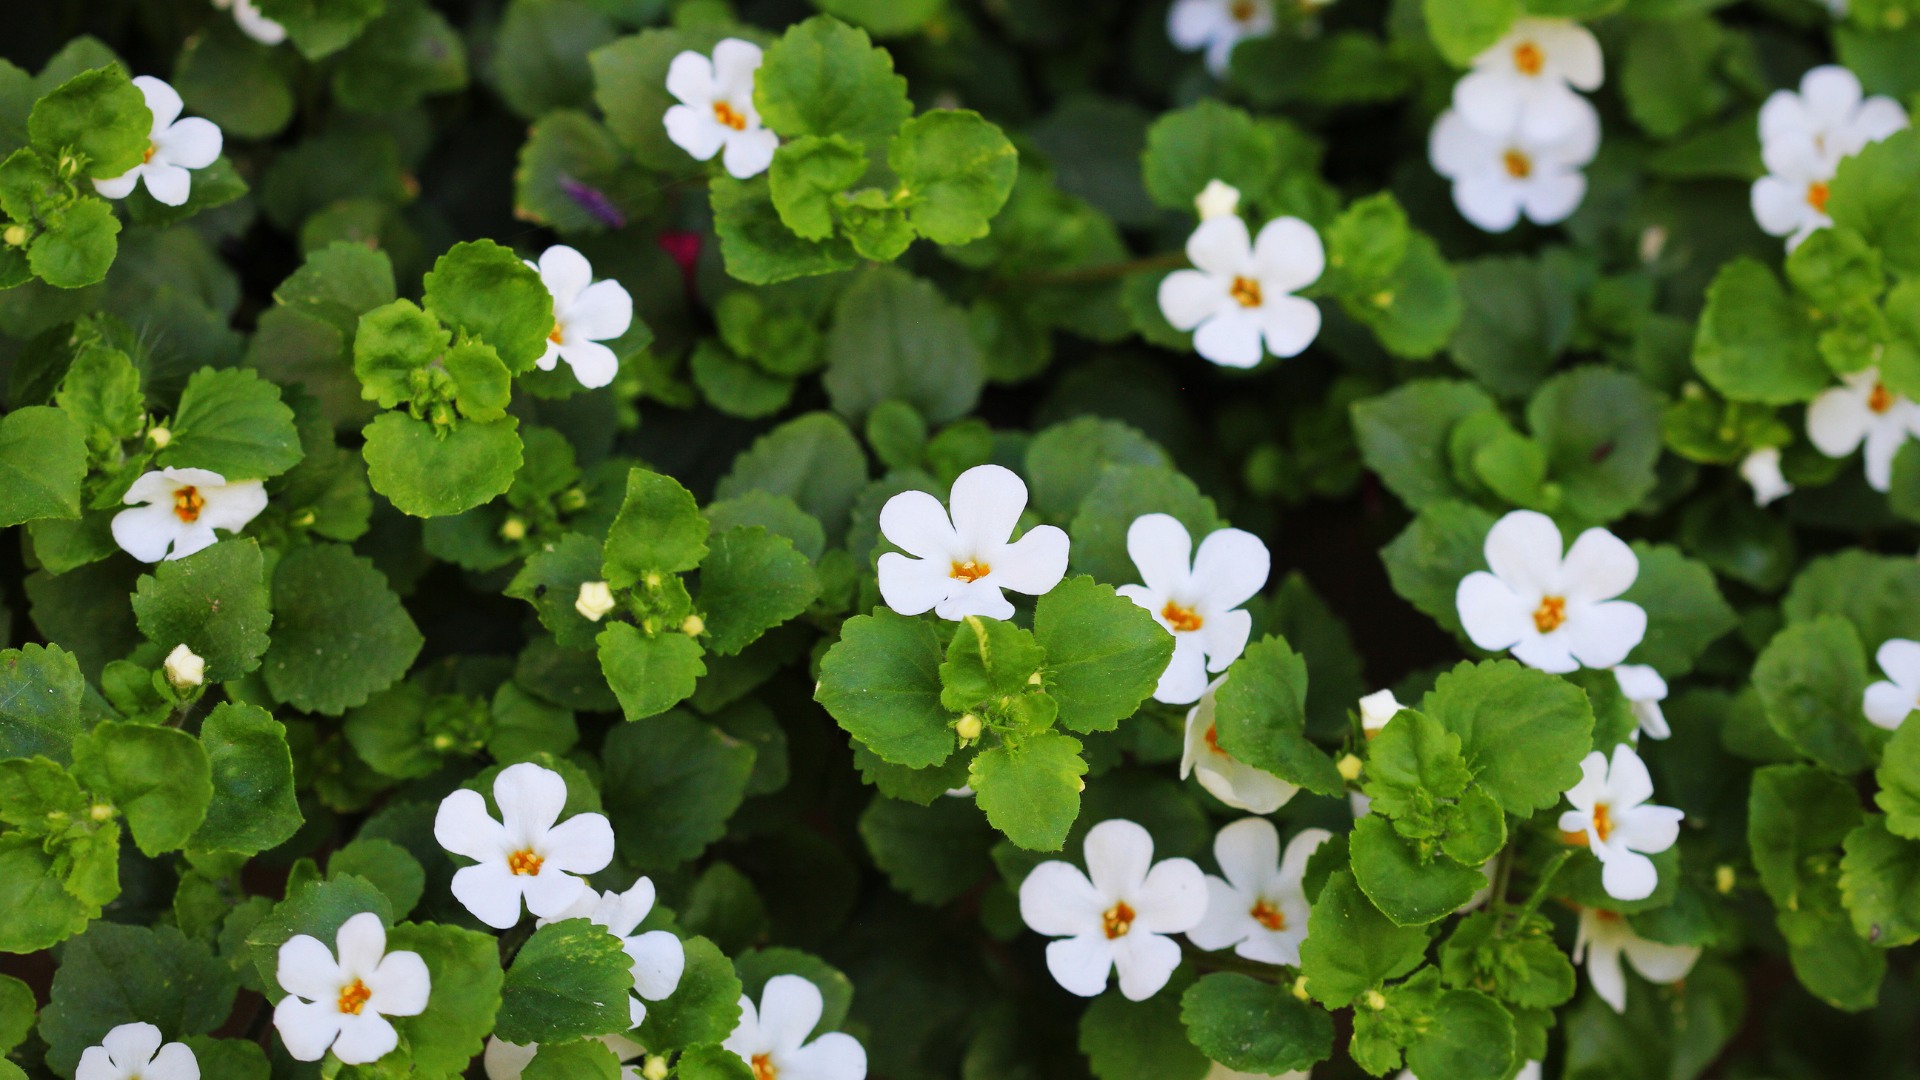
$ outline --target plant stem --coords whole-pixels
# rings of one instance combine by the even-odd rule
[[[1537,909],[1546,897],[1548,890],[1559,870],[1574,855],[1574,849],[1569,847],[1557,853],[1548,863],[1542,872],[1534,890],[1511,924],[1516,926],[1524,923]]]

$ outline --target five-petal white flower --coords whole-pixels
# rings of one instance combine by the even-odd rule
[[[1876,367],[1843,376],[1844,385],[1823,390],[1808,407],[1806,418],[1808,438],[1825,456],[1843,457],[1862,445],[1867,481],[1876,490],[1885,492],[1890,488],[1892,461],[1907,437],[1920,433],[1920,406],[1882,385]]]
[[[582,385],[590,389],[609,385],[618,373],[619,359],[613,350],[599,342],[624,336],[632,324],[633,304],[629,292],[614,279],[593,282],[591,263],[578,250],[565,245],[554,245],[543,251],[538,263],[527,263],[539,273],[553,300],[554,322],[544,354],[535,362],[541,370],[554,370],[561,359],[567,362]]]
[[[1476,571],[1463,578],[1456,591],[1456,605],[1463,627],[1475,645],[1490,650],[1510,649],[1516,660],[1547,672],[1566,673],[1582,667],[1607,668],[1620,663],[1645,635],[1646,611],[1632,602],[1612,599],[1628,589],[1637,577],[1638,559],[1626,544],[1604,529],[1592,527],[1581,534],[1562,560],[1562,534],[1550,518],[1535,511],[1519,510],[1505,515],[1490,529],[1483,552],[1491,571]]]
[[[1208,672],[1223,672],[1244,650],[1252,627],[1252,614],[1238,608],[1267,584],[1271,558],[1263,541],[1248,532],[1230,528],[1215,530],[1205,537],[1196,556],[1189,532],[1178,519],[1163,513],[1149,513],[1134,519],[1127,533],[1127,550],[1145,585],[1121,585],[1115,590],[1146,610],[1175,637],[1174,652],[1154,691],[1154,699],[1169,704],[1195,703],[1207,689]]]
[[[1870,722],[1886,730],[1897,730],[1913,710],[1920,707],[1920,642],[1896,638],[1882,642],[1876,653],[1876,661],[1888,679],[1872,683],[1863,695],[1863,711]]]
[[[1619,913],[1596,908],[1582,908],[1572,958],[1575,963],[1585,963],[1590,983],[1597,994],[1617,1012],[1624,1013],[1626,998],[1626,982],[1620,959],[1623,952],[1636,970],[1649,981],[1658,984],[1671,984],[1685,977],[1701,954],[1701,947],[1664,944],[1640,938]]]
[[[1269,34],[1275,27],[1275,18],[1272,0],[1175,0],[1168,13],[1168,32],[1170,40],[1181,50],[1190,52],[1204,49],[1207,69],[1216,77],[1224,77],[1228,73],[1232,51],[1240,41]]]
[[[1238,215],[1222,215],[1203,220],[1186,242],[1186,255],[1197,269],[1173,271],[1162,280],[1157,294],[1160,309],[1174,329],[1194,331],[1194,349],[1203,357],[1222,366],[1251,369],[1261,361],[1263,340],[1267,351],[1281,358],[1297,355],[1315,339],[1321,327],[1321,314],[1315,302],[1291,294],[1319,280],[1325,264],[1324,246],[1313,227],[1293,216],[1271,219],[1252,240],[1245,222]]]
[[[685,967],[685,951],[681,940],[669,931],[658,930],[636,935],[632,932],[646,918],[655,903],[656,891],[650,879],[643,876],[625,893],[599,893],[591,888],[583,889],[578,899],[560,914],[539,920],[539,925],[571,918],[588,918],[620,940],[631,961],[635,995],[629,999],[631,1027],[638,1027],[646,1016],[644,1000],[658,1001],[670,995],[677,987]]]
[[[1647,665],[1622,665],[1612,668],[1619,689],[1629,703],[1641,733],[1653,739],[1666,739],[1671,734],[1660,703],[1668,694],[1667,684],[1657,670]]]
[[[1298,787],[1272,774],[1239,761],[1219,745],[1216,724],[1216,693],[1228,676],[1223,674],[1209,685],[1199,701],[1187,714],[1180,776],[1183,780],[1196,772],[1200,785],[1226,805],[1258,814],[1270,813],[1286,803],[1298,792]]]
[[[508,929],[520,921],[522,897],[535,917],[556,918],[571,907],[588,887],[579,876],[603,870],[612,859],[615,837],[605,815],[584,812],[555,825],[567,799],[567,784],[560,774],[529,762],[509,766],[496,776],[492,790],[504,820],[493,819],[480,792],[467,789],[455,790],[440,803],[434,826],[435,839],[447,850],[477,862],[455,872],[450,891],[482,922],[498,929]]]
[[[866,1050],[853,1036],[839,1032],[826,1033],[808,1043],[807,1038],[821,1020],[825,1004],[820,990],[809,980],[797,975],[777,975],[767,980],[757,1010],[751,998],[743,994],[739,1000],[741,1019],[722,1045],[748,1064],[756,1080],[863,1080],[867,1070]]]
[[[1648,769],[1629,744],[1616,744],[1611,761],[1599,751],[1591,752],[1581,763],[1583,779],[1565,794],[1573,809],[1561,813],[1557,827],[1567,835],[1584,834],[1589,848],[1602,864],[1602,884],[1609,896],[1626,901],[1646,899],[1657,886],[1658,872],[1648,855],[1664,852],[1675,843],[1684,813],[1676,808],[1645,804],[1654,792]]]
[[[902,615],[917,615],[931,609],[941,618],[956,621],[972,615],[1004,620],[1012,617],[1014,608],[1001,589],[1039,596],[1051,590],[1065,575],[1070,545],[1066,532],[1046,524],[1029,529],[1018,541],[1009,542],[1028,499],[1026,485],[1013,471],[989,463],[968,470],[955,479],[950,492],[951,517],[935,496],[921,490],[905,491],[890,498],[879,514],[879,526],[886,539],[907,553],[888,552],[881,555],[877,564],[879,589],[889,608]]]
[[[74,1075],[74,1080],[199,1080],[201,1073],[196,1057],[186,1044],[179,1042],[162,1044],[162,1031],[151,1023],[137,1022],[115,1026],[105,1035],[100,1044],[84,1049]]]
[[[298,1061],[318,1061],[331,1048],[338,1060],[349,1065],[371,1063],[397,1048],[398,1034],[386,1016],[417,1016],[428,1006],[431,974],[419,954],[409,951],[386,952],[386,930],[377,914],[362,911],[343,922],[336,933],[337,955],[318,939],[304,934],[292,937],[279,948],[276,979],[288,995],[277,1004],[272,1019],[290,1055]]]
[[[1778,447],[1763,447],[1752,451],[1742,460],[1738,471],[1753,489],[1755,505],[1763,507],[1793,491],[1794,487],[1783,475],[1781,467],[1781,453]]]
[[[1083,997],[1097,996],[1107,985],[1109,972],[1117,967],[1121,992],[1128,1000],[1143,1001],[1161,989],[1180,962],[1180,947],[1166,935],[1191,931],[1207,914],[1207,889],[1202,871],[1187,858],[1152,861],[1153,841],[1146,829],[1126,819],[1110,819],[1092,827],[1083,844],[1088,873],[1065,861],[1047,861],[1034,868],[1020,885],[1020,912],[1028,927],[1043,935],[1060,937],[1045,948],[1049,971],[1066,990]]]
[[[1452,196],[1461,215],[1482,230],[1501,233],[1513,227],[1522,215],[1539,225],[1557,224],[1573,213],[1584,197],[1587,182],[1581,170],[1592,160],[1599,146],[1600,129],[1597,113],[1585,99],[1570,93],[1569,123],[1547,135],[1533,135],[1526,129],[1490,132],[1472,123],[1457,110],[1447,110],[1436,122],[1430,134],[1429,157],[1435,171],[1452,181]]]
[[[1501,40],[1475,58],[1472,71],[1457,82],[1452,95],[1453,108],[1476,129],[1491,134],[1513,133],[1535,144],[1550,144],[1558,141],[1592,118],[1592,108],[1574,89],[1594,91],[1605,78],[1601,48],[1591,31],[1568,19],[1521,18]]]
[[[1232,823],[1218,831],[1212,849],[1225,878],[1206,875],[1207,909],[1204,919],[1187,934],[1201,949],[1216,950],[1231,946],[1239,956],[1264,963],[1298,966],[1300,945],[1307,935],[1309,904],[1301,885],[1309,856],[1332,835],[1326,829],[1304,828],[1288,842],[1283,858],[1275,826],[1264,818],[1250,817]]]
[[[287,31],[283,25],[261,14],[252,0],[211,0],[216,9],[231,9],[236,23],[241,31],[254,40],[268,46],[274,46],[286,41]]]
[[[212,121],[197,117],[178,119],[184,106],[181,96],[169,84],[151,76],[137,76],[131,81],[142,93],[153,118],[148,144],[142,162],[118,177],[93,180],[97,193],[112,200],[127,197],[143,177],[153,198],[168,206],[182,206],[190,196],[191,179],[189,171],[210,166],[220,155],[223,142],[221,131]]]
[[[1906,112],[1895,100],[1880,95],[1864,99],[1860,80],[1845,67],[1824,64],[1803,75],[1798,93],[1781,89],[1770,95],[1758,115],[1762,157],[1769,174],[1753,183],[1750,196],[1755,219],[1768,234],[1787,237],[1790,251],[1813,232],[1832,223],[1826,212],[1830,182],[1841,160],[1909,125]]]
[[[763,127],[753,100],[755,75],[763,59],[762,49],[748,41],[730,37],[716,44],[711,59],[692,50],[680,52],[669,65],[665,88],[681,103],[667,108],[663,119],[669,139],[697,160],[706,161],[721,153],[726,172],[738,179],[747,179],[767,170],[779,145],[779,136]]]
[[[170,467],[141,475],[128,489],[122,501],[135,508],[116,513],[109,528],[117,545],[144,563],[181,559],[213,545],[218,540],[215,529],[238,533],[267,506],[268,498],[261,480],[227,481],[222,475],[203,469]]]

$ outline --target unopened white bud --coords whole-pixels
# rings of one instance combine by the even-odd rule
[[[970,713],[962,716],[955,724],[955,730],[961,739],[969,742],[980,737],[983,729],[982,723],[979,718]]]
[[[1362,697],[1358,703],[1364,729],[1370,733],[1375,732],[1384,727],[1403,707],[1397,700],[1391,690],[1387,689]]]
[[[172,436],[170,430],[163,426],[155,426],[148,431],[148,439],[152,442],[156,449],[164,449],[170,444]]]
[[[1204,220],[1231,215],[1237,212],[1240,194],[1238,189],[1217,179],[1212,179],[1195,199],[1196,208],[1200,218]]]
[[[509,541],[519,541],[527,535],[527,526],[524,520],[516,516],[509,516],[500,528],[499,533],[501,537]]]
[[[27,231],[24,226],[14,224],[8,226],[0,236],[6,245],[14,247],[24,246],[28,238]]]
[[[185,690],[203,685],[205,680],[205,661],[182,642],[169,653],[164,662],[164,670],[169,683],[177,689]]]
[[[667,1061],[663,1055],[651,1055],[646,1060],[641,1070],[641,1076],[646,1080],[665,1080],[669,1072]]]
[[[697,637],[705,632],[704,620],[696,614],[690,614],[683,621],[680,627],[680,632],[690,637]]]
[[[607,582],[603,581],[581,582],[575,605],[576,611],[583,617],[593,622],[598,622],[617,605]]]

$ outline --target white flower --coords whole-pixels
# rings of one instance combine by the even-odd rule
[[[1232,1069],[1218,1062],[1210,1062],[1210,1069],[1201,1080],[1311,1080],[1311,1070],[1292,1070],[1279,1074],[1260,1074],[1243,1072]]]
[[[142,93],[153,118],[148,144],[142,162],[118,177],[92,181],[97,192],[108,199],[119,199],[130,195],[143,176],[152,197],[167,206],[181,206],[189,199],[191,180],[189,171],[209,166],[220,156],[223,141],[220,129],[212,122],[201,117],[178,119],[184,105],[181,97],[169,84],[150,76],[137,76],[131,81]]]
[[[667,108],[664,120],[669,139],[699,161],[707,161],[724,148],[723,163],[729,174],[738,179],[748,179],[768,169],[780,140],[775,133],[764,128],[753,102],[755,74],[762,61],[762,50],[750,42],[730,37],[717,43],[711,59],[691,50],[681,52],[671,61],[665,88],[682,103]]]
[[[1808,438],[1828,457],[1844,457],[1863,443],[1866,478],[1873,489],[1884,492],[1890,488],[1892,461],[1901,445],[1910,435],[1920,434],[1920,406],[1891,391],[1879,381],[1877,367],[1842,376],[1844,385],[1823,390],[1809,406],[1806,418]]]
[[[538,920],[538,925],[574,918],[585,918],[607,929],[621,944],[630,957],[635,996],[629,999],[631,1027],[638,1027],[647,1015],[642,999],[657,1001],[669,996],[677,987],[685,966],[684,944],[672,933],[661,929],[634,936],[633,931],[647,916],[655,901],[655,887],[649,878],[643,876],[625,893],[600,894],[590,888],[583,889],[578,899],[560,914]]]
[[[1765,447],[1751,451],[1743,460],[1739,467],[1739,474],[1752,486],[1755,505],[1763,507],[1793,491],[1795,487],[1784,478],[1781,469],[1781,453],[1778,447]]]
[[[575,610],[582,616],[593,622],[597,622],[617,606],[608,583],[604,581],[581,582],[575,604]]]
[[[881,510],[878,523],[885,538],[909,555],[891,552],[880,555],[877,566],[879,588],[887,605],[901,615],[918,615],[932,608],[940,618],[957,621],[973,614],[1003,620],[1013,617],[1013,607],[1001,592],[1002,588],[1038,596],[1051,590],[1065,575],[1069,550],[1067,533],[1047,524],[1032,528],[1016,542],[1008,542],[1028,499],[1026,485],[1014,472],[990,463],[969,469],[955,480],[950,491],[951,519],[937,498],[924,491],[906,491],[891,497]]]
[[[1034,868],[1021,884],[1019,900],[1023,921],[1039,934],[1064,938],[1050,943],[1045,950],[1049,971],[1067,991],[1089,998],[1105,990],[1110,969],[1118,968],[1120,990],[1127,999],[1141,1002],[1160,990],[1180,962],[1180,947],[1166,935],[1193,930],[1206,915],[1208,902],[1204,874],[1185,857],[1152,862],[1153,839],[1144,827],[1123,819],[1109,819],[1091,828],[1083,844],[1088,873],[1064,861],[1048,861]]]
[[[1667,683],[1652,666],[1621,664],[1612,669],[1621,693],[1627,699],[1638,722],[1639,731],[1654,739],[1667,739],[1671,733],[1660,704],[1668,694]]]
[[[1573,95],[1572,122],[1552,136],[1539,137],[1518,129],[1505,133],[1489,133],[1472,124],[1456,110],[1448,110],[1434,123],[1429,142],[1430,161],[1436,172],[1452,181],[1452,196],[1461,215],[1483,231],[1502,232],[1514,227],[1522,213],[1535,224],[1550,225],[1565,220],[1581,204],[1587,186],[1582,170],[1598,150],[1600,134],[1598,115],[1585,100]]]
[[[1183,780],[1196,770],[1201,786],[1229,806],[1259,814],[1270,813],[1289,801],[1299,790],[1296,786],[1274,775],[1241,762],[1219,746],[1216,727],[1216,692],[1228,676],[1222,675],[1209,685],[1198,703],[1187,715],[1180,776]]]
[[[1600,751],[1591,752],[1581,763],[1583,779],[1565,794],[1574,809],[1562,812],[1557,827],[1565,834],[1584,834],[1590,850],[1603,863],[1602,884],[1609,896],[1626,901],[1646,899],[1657,887],[1657,870],[1648,855],[1666,851],[1676,842],[1683,811],[1645,803],[1653,794],[1652,781],[1643,762],[1631,747],[1623,743],[1615,745],[1611,763]]]
[[[1830,182],[1840,161],[1908,126],[1908,118],[1899,103],[1882,95],[1863,100],[1860,80],[1844,67],[1825,65],[1811,69],[1802,77],[1799,93],[1780,89],[1769,96],[1758,117],[1763,161],[1770,174],[1754,182],[1750,194],[1752,210],[1761,228],[1772,235],[1787,236],[1790,251],[1812,232],[1832,223],[1826,212]]]
[[[196,1057],[186,1044],[179,1042],[162,1044],[162,1033],[158,1027],[150,1023],[138,1022],[115,1026],[105,1035],[100,1044],[84,1049],[74,1075],[74,1080],[199,1080],[201,1073]]]
[[[118,512],[110,524],[115,543],[138,560],[150,563],[184,558],[216,543],[215,529],[238,533],[267,506],[268,498],[261,480],[228,481],[219,474],[203,469],[170,467],[145,473],[131,484],[122,502],[136,508]]]
[[[1404,706],[1398,702],[1391,689],[1384,689],[1359,699],[1359,711],[1361,716],[1363,729],[1370,737],[1384,727]]]
[[[841,1032],[826,1033],[811,1042],[805,1041],[822,1016],[824,1003],[820,990],[810,981],[798,975],[778,975],[766,980],[758,1010],[750,997],[740,997],[741,1019],[722,1045],[748,1063],[756,1080],[863,1080],[867,1070],[866,1051],[855,1037]]]
[[[1300,945],[1307,935],[1309,904],[1301,885],[1309,856],[1332,835],[1324,829],[1307,828],[1290,840],[1282,857],[1276,828],[1264,818],[1250,817],[1232,823],[1218,831],[1212,849],[1225,878],[1206,875],[1207,907],[1204,919],[1188,933],[1190,940],[1202,949],[1217,950],[1232,946],[1240,957],[1270,964],[1298,966]]]
[[[397,1047],[399,1035],[385,1016],[416,1016],[426,1008],[430,993],[430,974],[418,953],[407,951],[386,952],[386,931],[377,914],[362,911],[345,921],[336,932],[337,958],[320,940],[305,934],[292,937],[279,948],[276,978],[288,995],[275,1007],[273,1021],[290,1055],[298,1061],[317,1061],[330,1049],[346,1065],[374,1062]]]
[[[488,1038],[483,1055],[483,1067],[489,1080],[519,1080],[526,1067],[537,1056],[538,1044],[517,1044],[505,1041],[495,1035]],[[645,1055],[646,1051],[642,1045],[620,1034],[609,1034],[596,1037],[598,1041],[607,1046],[615,1055],[617,1061],[624,1063]],[[641,1070],[631,1065],[621,1068],[621,1080],[642,1080]]]
[[[596,873],[612,860],[614,837],[605,815],[583,812],[555,826],[567,798],[566,782],[558,773],[532,763],[519,763],[499,772],[492,788],[505,824],[489,815],[483,795],[465,788],[450,793],[439,806],[434,827],[435,839],[449,851],[478,862],[455,872],[451,892],[481,921],[500,930],[519,922],[522,896],[535,917],[551,918],[570,908],[588,887],[577,875]]]
[[[1241,40],[1270,34],[1276,24],[1271,0],[1175,0],[1168,14],[1168,34],[1173,43],[1184,52],[1204,49],[1207,69],[1218,78],[1227,74],[1233,49]]]
[[[1897,730],[1912,710],[1920,707],[1920,642],[1895,638],[1882,643],[1876,653],[1876,661],[1888,680],[1874,682],[1866,689],[1863,699],[1863,711],[1870,722],[1883,729]]]
[[[535,362],[541,370],[554,370],[561,359],[566,361],[581,384],[590,389],[609,385],[618,373],[619,357],[599,341],[615,339],[625,334],[631,326],[633,310],[631,295],[618,282],[611,279],[593,282],[590,262],[574,248],[563,245],[548,246],[536,264],[528,262],[538,273],[553,299],[554,322],[544,354]]]
[[[1483,552],[1491,571],[1470,572],[1457,587],[1456,605],[1464,630],[1476,646],[1490,650],[1510,649],[1516,660],[1548,672],[1565,673],[1581,667],[1608,668],[1620,663],[1645,635],[1646,614],[1637,604],[1613,599],[1631,586],[1637,576],[1637,558],[1627,545],[1605,529],[1591,528],[1582,533],[1562,561],[1562,536],[1550,517],[1523,509],[1506,514],[1490,529]]]
[[[1659,984],[1671,984],[1685,977],[1701,954],[1701,947],[1669,945],[1640,938],[1619,913],[1593,908],[1582,908],[1572,958],[1574,963],[1586,963],[1589,980],[1596,993],[1617,1012],[1625,1012],[1626,984],[1620,960],[1623,951],[1636,970],[1648,981]]]
[[[164,674],[171,685],[182,690],[205,684],[205,660],[189,648],[185,643],[180,643],[168,654],[163,663]]]
[[[1211,180],[1195,199],[1196,212],[1202,221],[1236,214],[1240,199],[1240,193],[1238,189],[1216,178]]]
[[[261,14],[252,0],[211,0],[216,9],[231,9],[237,25],[247,36],[264,45],[274,46],[283,42],[287,36],[287,31],[281,24]]]
[[[1317,281],[1324,268],[1324,248],[1313,227],[1295,217],[1281,217],[1268,222],[1252,241],[1245,222],[1236,215],[1223,215],[1202,221],[1186,243],[1186,255],[1197,269],[1173,271],[1160,282],[1157,301],[1168,322],[1178,330],[1194,330],[1194,349],[1203,357],[1222,366],[1251,369],[1262,359],[1262,343],[1276,357],[1296,356],[1317,337],[1322,315],[1314,302],[1291,294]]]
[[[1252,626],[1251,614],[1238,608],[1267,584],[1271,559],[1265,544],[1250,533],[1230,528],[1215,530],[1205,537],[1196,556],[1189,533],[1178,519],[1163,513],[1149,513],[1134,519],[1127,533],[1127,550],[1145,585],[1120,585],[1115,591],[1151,613],[1156,622],[1173,634],[1176,648],[1154,691],[1154,699],[1169,704],[1195,703],[1207,688],[1208,672],[1223,672],[1245,649]]]
[[[1596,38],[1580,24],[1564,19],[1521,18],[1503,38],[1474,59],[1474,70],[1456,82],[1452,97],[1453,110],[1479,131],[1496,136],[1514,133],[1533,143],[1547,144],[1563,140],[1591,117],[1592,108],[1574,89],[1594,91],[1604,79],[1602,52]]]

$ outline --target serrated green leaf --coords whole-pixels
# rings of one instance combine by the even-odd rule
[[[1563,793],[1581,780],[1580,763],[1590,750],[1594,716],[1583,692],[1566,681],[1507,660],[1461,665],[1442,675],[1422,702],[1420,711],[1442,723],[1461,740],[1462,757],[1480,785],[1508,812],[1523,815],[1558,804]]]
[[[121,176],[142,162],[153,120],[142,93],[118,66],[108,66],[77,74],[40,98],[35,104],[27,126],[33,146],[56,160],[67,153],[86,157],[81,175],[101,180]]]
[[[977,403],[985,378],[984,365],[963,313],[929,282],[892,267],[875,267],[858,278],[839,297],[827,343],[828,367],[822,379],[836,412],[859,424],[878,403],[891,399],[909,402],[930,424],[942,424],[964,415]]]
[[[372,562],[337,544],[315,544],[290,551],[276,566],[273,588],[276,616],[273,638],[261,672],[274,697],[307,711],[337,715],[397,681],[406,671],[424,643],[419,631]]]
[[[226,1020],[238,988],[230,969],[202,943],[185,938],[174,927],[151,928],[99,921],[67,945],[52,985],[51,998],[39,1021],[39,1032],[48,1044],[47,1065],[63,1073],[73,1072],[85,1048],[99,1044],[108,1031],[120,1024],[142,1022],[156,1025],[166,1040],[210,1032]]]
[[[92,732],[73,739],[73,769],[76,779],[93,792],[108,799],[126,818],[140,851],[152,857],[185,846],[203,822],[213,795],[209,757],[195,738],[175,729],[103,720]]]
[[[1332,759],[1305,737],[1305,705],[1308,677],[1305,661],[1283,639],[1270,635],[1248,647],[1216,694],[1216,729],[1221,748],[1246,765],[1272,773],[1287,782],[1321,794],[1339,794],[1345,785]]]
[[[512,416],[486,423],[468,421],[450,429],[441,429],[397,411],[382,414],[364,429],[368,479],[375,490],[389,498],[403,512],[420,518],[457,514],[487,502],[508,489],[522,462],[522,443],[517,431],[519,420]]]
[[[886,51],[872,45],[867,33],[823,14],[791,26],[782,37],[767,48],[755,79],[754,103],[767,127],[786,137],[841,135],[876,151],[911,114],[905,77],[894,74],[892,58]]]
[[[1059,721],[1067,729],[1082,733],[1115,729],[1121,719],[1132,715],[1151,694],[1172,653],[1173,637],[1157,624],[1147,611],[1087,576],[1067,579],[1039,600],[1034,615],[1034,639],[1045,650],[1047,691],[1059,704]]]
[[[78,519],[81,511],[81,486],[87,473],[87,448],[84,430],[61,409],[38,405],[15,409],[0,418],[0,528],[36,519]]]
[[[939,244],[959,245],[988,235],[988,222],[997,214],[1011,193],[1018,165],[1015,147],[997,127],[969,110],[936,110],[906,122],[888,148],[888,163],[902,183],[910,220],[919,234]]]
[[[292,409],[282,402],[279,388],[244,368],[220,369],[202,368],[189,378],[172,421],[172,439],[154,460],[157,466],[202,468],[214,471],[230,481],[274,477],[298,464],[304,454]]]
[[[1278,1075],[1291,1070],[1303,1070],[1331,1056],[1333,1029],[1331,1017],[1324,1011],[1294,997],[1289,986],[1261,982],[1244,974],[1216,973],[1200,978],[1181,996],[1181,1017],[1194,1044],[1213,1060],[1232,1069],[1264,1075]]]
[[[814,697],[843,728],[887,762],[911,768],[925,768],[946,761],[956,745],[948,711],[941,706],[940,668],[945,655],[929,621],[897,615],[889,609],[877,609],[872,616],[856,616],[842,625],[841,637],[821,660],[819,682]]]
[[[1349,873],[1340,870],[1330,877],[1311,908],[1307,938],[1301,943],[1301,971],[1307,978],[1307,991],[1328,1007],[1341,1007],[1384,980],[1406,974],[1421,962],[1427,943],[1427,933],[1419,927],[1398,927],[1374,907]]]
[[[602,752],[607,813],[615,825],[622,858],[639,868],[665,871],[697,856],[724,833],[726,824],[743,799],[756,756],[753,748],[680,709],[642,722],[622,725],[610,732]]]
[[[216,706],[203,722],[199,738],[211,767],[212,798],[204,818],[188,845],[197,850],[221,850],[253,854],[278,845],[294,835],[304,820],[295,796],[294,768],[284,726],[258,706],[228,702]]]
[[[1852,774],[1873,765],[1886,736],[1865,719],[1861,704],[1867,683],[1865,659],[1855,627],[1837,616],[1823,615],[1811,621],[1792,624],[1773,637],[1754,665],[1752,679],[1773,729],[1803,753],[1842,774]]]
[[[974,789],[976,801],[991,823],[1017,845],[1032,851],[1059,851],[1080,808],[1081,779],[1088,767],[1081,755],[1081,741],[1049,730],[1025,739],[1017,748],[1003,745],[980,752],[970,763],[967,784]]]
[[[267,631],[272,622],[262,554],[252,538],[237,538],[218,543],[184,559],[164,561],[156,566],[154,574],[140,576],[131,604],[141,631],[165,653],[182,643],[206,662],[205,679],[214,682],[229,682],[258,667],[269,642]]]
[[[731,529],[716,535],[700,565],[701,587],[698,602],[703,612],[711,649],[723,655],[735,655],[770,629],[801,614],[819,594],[820,584],[810,561],[785,538],[756,525]]]

